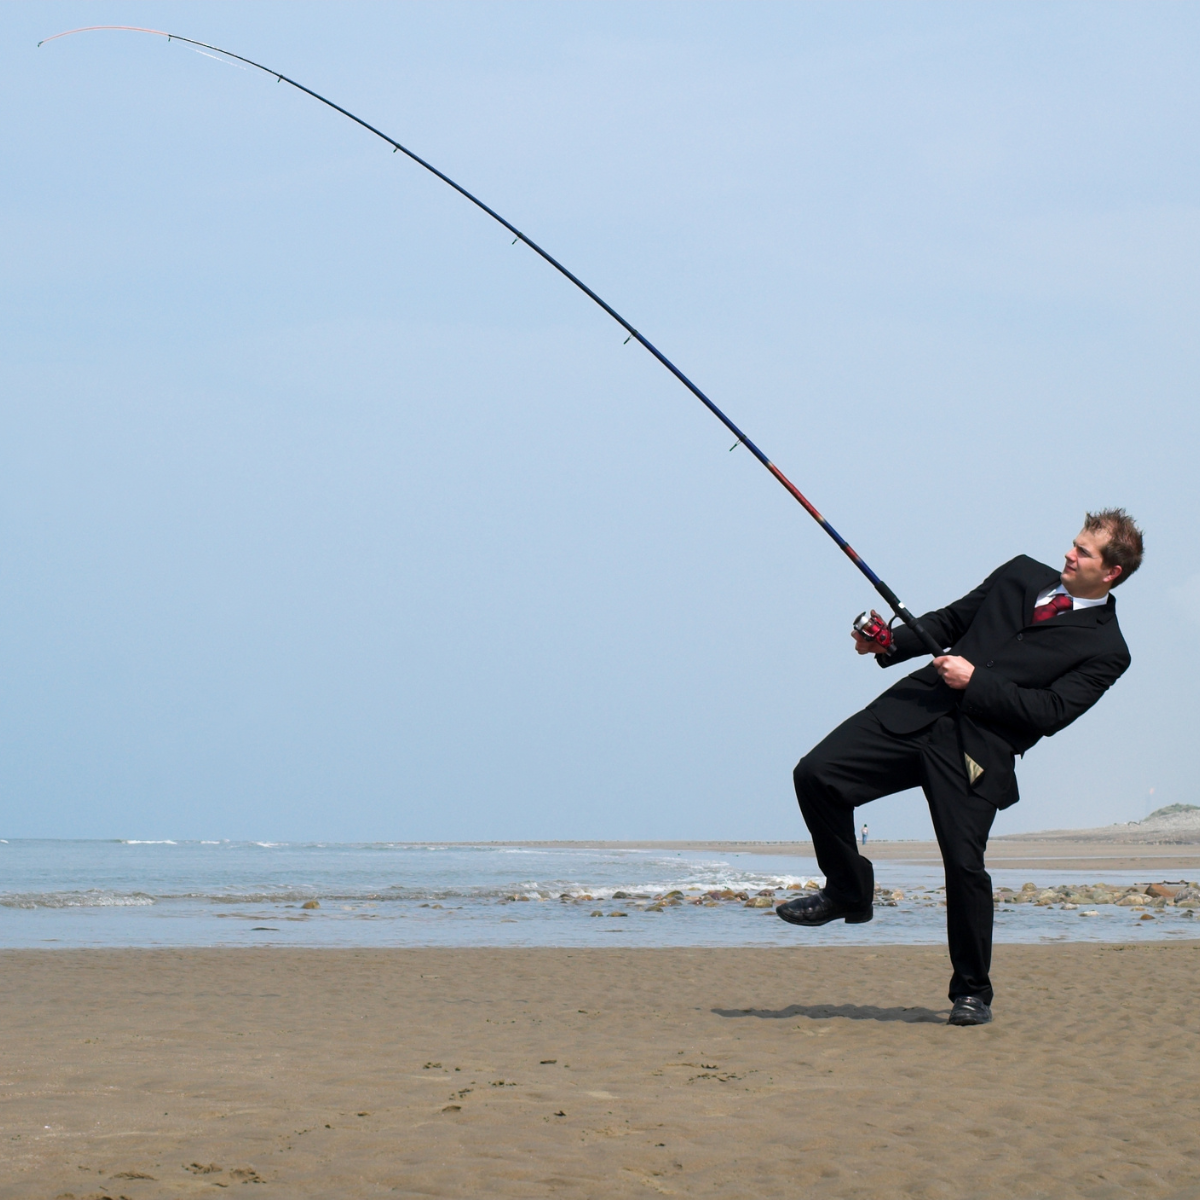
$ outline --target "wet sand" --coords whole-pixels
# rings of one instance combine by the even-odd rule
[[[0,1046],[0,1198],[103,1197],[151,1200],[241,1194],[258,1198],[408,1196],[482,1198],[687,1196],[892,1199],[1187,1198],[1200,1194],[1200,1012],[1195,1001],[1200,941],[1139,946],[1001,946],[996,954],[997,1023],[972,1030],[945,1027],[945,951],[926,947],[694,950],[293,950],[11,951],[0,954],[0,987],[5,1035]]]

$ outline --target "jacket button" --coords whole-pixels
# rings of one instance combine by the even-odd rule
[[[989,669],[993,664],[993,660],[989,660],[986,664],[986,665]]]
[[[1023,641],[1023,633],[1018,633],[1017,638],[1018,641]]]

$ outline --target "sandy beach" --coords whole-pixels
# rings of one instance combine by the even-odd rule
[[[1200,1190],[1199,1016],[1194,1001],[1200,944],[1000,946],[996,955],[997,1021],[987,1028],[945,1027],[947,962],[942,949],[914,947],[681,950],[13,950],[0,955],[4,1020],[2,1197],[150,1200],[228,1194],[251,1184],[254,1196],[604,1197],[627,1196],[1026,1198],[1194,1197]]]

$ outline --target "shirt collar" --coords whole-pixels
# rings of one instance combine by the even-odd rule
[[[1076,597],[1072,597],[1072,611],[1078,611],[1084,609],[1106,605],[1108,601],[1108,596],[1096,599],[1088,599]],[[1064,585],[1060,583],[1056,586],[1050,587],[1041,592],[1037,598],[1035,607],[1039,607],[1049,601],[1053,596],[1061,594],[1069,595]]]

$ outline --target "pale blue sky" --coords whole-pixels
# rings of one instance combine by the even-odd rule
[[[1014,553],[1058,563],[1086,508],[1124,503],[1147,528],[1148,564],[1117,596],[1134,667],[1098,708],[1021,764],[1022,803],[998,819],[997,832],[1137,819],[1158,803],[1195,802],[1197,548],[1200,8],[1193,4],[97,4],[8,4],[0,8],[0,214],[5,313],[0,340],[0,835],[380,839],[803,836],[789,778],[798,755],[891,679],[849,652],[848,623],[875,595],[810,520],[678,384],[567,283],[430,175],[294,90],[156,38],[102,32],[35,48],[38,38],[83,23],[149,24],[215,43],[275,66],[358,112],[461,181],[572,267],[712,394],[918,612],[953,599]],[[922,800],[911,794],[864,810],[876,836],[928,836]]]

